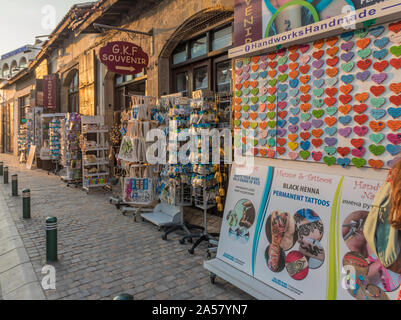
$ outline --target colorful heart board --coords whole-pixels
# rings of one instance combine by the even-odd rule
[[[235,146],[240,153],[254,156],[324,163],[329,166],[336,165],[342,166],[371,167],[377,169],[391,167],[395,159],[401,155],[401,39],[401,21],[351,32],[306,44],[294,46],[261,56],[237,60],[235,64],[234,131]]]

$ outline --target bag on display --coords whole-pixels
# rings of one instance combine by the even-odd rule
[[[397,273],[401,273],[401,255],[400,248],[401,232],[392,226],[389,222],[389,216],[391,213],[392,204],[391,189],[391,183],[386,182],[378,191],[375,197],[367,219],[366,219],[363,232],[368,244],[383,266],[389,270]]]

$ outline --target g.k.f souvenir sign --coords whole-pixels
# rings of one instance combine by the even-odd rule
[[[132,75],[140,73],[148,66],[149,62],[149,58],[147,54],[142,50],[142,48],[132,43],[119,41],[120,42],[111,42],[107,44],[107,46],[101,48],[99,52],[99,57],[101,62],[106,65],[109,70],[115,73],[125,75]]]

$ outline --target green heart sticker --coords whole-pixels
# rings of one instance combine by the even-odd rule
[[[331,166],[335,164],[336,163],[336,159],[335,157],[331,157],[325,156],[323,159],[325,163],[329,166]]]
[[[251,143],[253,146],[257,146],[259,142],[259,141],[255,139],[256,140],[252,140]]]
[[[247,97],[242,97],[242,102],[243,104],[247,104],[249,102],[249,98]]]
[[[384,153],[385,151],[385,147],[381,145],[370,145],[369,148],[370,152],[376,156],[378,156]]]
[[[244,95],[249,95],[250,91],[250,90],[251,89],[247,88],[243,90]]]
[[[236,91],[235,95],[238,97],[241,97],[242,95],[242,91]]]
[[[250,106],[248,105],[244,105],[243,104],[242,109],[244,112],[248,112],[250,110]]]
[[[324,149],[325,153],[329,155],[330,156],[335,154],[336,152],[336,148],[334,147],[325,147]]]
[[[376,19],[371,19],[363,22],[363,26],[367,28],[375,24],[376,23]]]
[[[324,110],[320,109],[318,110],[313,110],[312,113],[314,117],[318,119],[322,117],[324,114]]]
[[[397,57],[401,56],[401,46],[392,46],[390,49],[390,51],[393,55]]]
[[[254,104],[258,103],[259,99],[259,97],[252,97],[251,100],[252,103]]]
[[[364,167],[363,166],[366,164],[366,160],[362,158],[353,158],[351,162],[358,168]]]
[[[274,86],[277,84],[277,79],[272,79],[268,81],[269,86],[273,87]]]
[[[311,114],[309,113],[302,113],[300,116],[303,121],[307,121],[311,118]]]
[[[363,29],[356,30],[354,34],[359,38],[365,38],[368,33],[368,29],[367,28],[363,28]]]
[[[380,108],[385,102],[386,101],[385,98],[381,98],[382,97],[378,98],[372,98],[370,101],[372,105],[376,108]]]
[[[269,121],[268,124],[269,128],[273,129],[274,128],[276,127],[276,121]]]
[[[256,122],[252,122],[250,126],[251,126],[252,129],[256,129],[258,127],[258,123]]]
[[[327,115],[328,113],[331,117],[332,116],[337,113],[337,109],[338,111],[337,107],[328,107],[330,108],[326,108]]]
[[[317,108],[323,107],[321,106],[324,104],[324,100],[322,99],[313,99],[312,101],[312,105]]]
[[[287,56],[283,56],[278,59],[278,64],[281,65],[285,64],[286,63],[288,59]]]
[[[238,127],[241,125],[241,121],[239,120],[234,120],[234,124],[237,128]]]
[[[341,67],[342,70],[347,73],[351,71],[354,67],[355,63],[354,65],[354,62],[350,61],[350,62],[342,64]]]
[[[323,95],[324,91],[324,89],[322,88],[318,88],[320,89],[315,89],[313,90],[313,94],[318,97],[321,97]]]
[[[285,82],[287,80],[288,76],[287,74],[282,74],[278,76],[278,80],[281,82]]]
[[[276,114],[275,112],[268,112],[267,115],[267,117],[271,120],[275,118]]]
[[[362,50],[359,50],[358,52],[358,56],[363,59],[367,58],[371,53],[371,49],[367,48],[366,48]]]
[[[266,100],[267,102],[267,96],[264,95],[264,96],[259,97],[259,99],[263,104]]]
[[[274,138],[270,138],[268,141],[268,145],[271,147],[274,147],[276,144],[276,142]]]
[[[250,65],[248,64],[252,61],[251,60],[250,58],[245,58],[244,60],[243,58],[243,63],[246,65]]]
[[[369,136],[370,140],[371,140],[377,144],[381,142],[384,138],[384,135],[380,133],[378,134],[372,134]]]
[[[310,156],[310,152],[308,151],[303,150],[299,152],[300,157],[305,160],[307,160]]]
[[[276,98],[276,96],[270,96],[267,98],[267,102],[268,101],[271,103],[275,102]]]
[[[259,92],[259,89],[257,88],[253,88],[251,92],[254,96],[257,96]]]
[[[237,149],[238,148],[240,147],[242,143],[240,139],[238,138],[239,139],[235,139],[234,141],[234,145]]]

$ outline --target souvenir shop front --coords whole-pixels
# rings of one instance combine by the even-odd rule
[[[216,260],[205,261],[204,265],[211,273],[213,279],[217,275],[260,299],[347,299],[370,300],[396,299],[401,281],[401,275],[384,268],[363,235],[363,228],[374,197],[401,151],[401,22],[399,18],[401,3],[397,1],[385,1],[380,3],[336,0],[317,3],[309,1],[287,1],[276,4],[271,1],[239,1],[235,9],[235,31],[236,47],[228,53],[236,65],[233,71],[234,87],[233,119],[235,155],[244,157],[234,164],[231,173]]]

